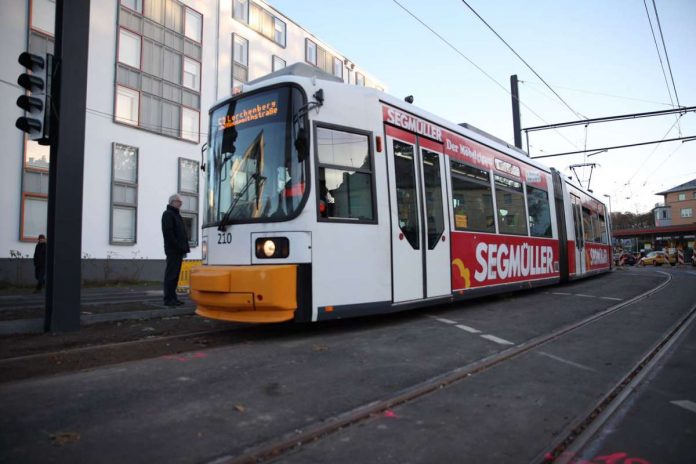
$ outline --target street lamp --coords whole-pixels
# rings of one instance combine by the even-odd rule
[[[608,218],[609,220],[609,230],[613,232],[613,222],[611,212],[612,214],[611,200],[611,196],[607,194],[603,194],[604,197],[608,198],[609,212]],[[613,241],[613,236],[612,239]]]

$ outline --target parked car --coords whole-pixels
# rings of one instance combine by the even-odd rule
[[[669,264],[674,265],[676,262],[676,258],[669,256],[663,251],[650,251],[645,257],[641,258],[638,264],[641,265],[653,265],[657,266],[665,264]]]
[[[617,264],[620,265],[631,265],[631,266],[635,265],[638,260],[634,254],[626,252],[619,254],[617,261]]]

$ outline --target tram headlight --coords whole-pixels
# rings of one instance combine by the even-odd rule
[[[262,259],[278,259],[287,258],[289,255],[289,240],[285,237],[262,237],[255,240],[255,253],[257,258]]]
[[[201,256],[203,264],[207,264],[208,262],[208,247],[207,240],[205,237],[202,241],[201,246]]]

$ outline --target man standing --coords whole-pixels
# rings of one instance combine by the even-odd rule
[[[183,259],[190,250],[185,226],[179,211],[182,203],[180,196],[176,194],[170,196],[168,205],[162,216],[162,230],[164,241],[164,246],[166,257],[166,266],[163,285],[164,289],[164,304],[168,306],[181,305],[185,303],[177,299],[176,290]]]
[[[46,240],[44,235],[41,233],[38,237],[38,241],[36,245],[33,258],[33,262],[35,270],[35,277],[37,281],[37,285],[35,289],[35,293],[40,292],[45,282],[46,258]]]

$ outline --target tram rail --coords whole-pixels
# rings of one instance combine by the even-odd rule
[[[568,324],[558,329],[460,367],[451,370],[399,391],[384,398],[362,405],[340,414],[325,418],[310,425],[258,444],[248,449],[238,456],[221,456],[212,460],[209,464],[241,464],[265,462],[275,459],[304,445],[324,438],[342,429],[356,424],[393,408],[413,401],[511,360],[586,326],[592,324],[633,305],[664,289],[671,282],[672,277],[669,273],[657,271],[667,277],[662,283],[632,298],[614,305],[579,321]],[[602,406],[603,402],[613,400],[616,386],[610,393],[604,396],[603,401],[593,407],[591,412],[561,434],[565,438],[559,443],[555,443],[546,450],[552,450],[552,460],[548,460],[548,451],[534,462],[551,462],[572,442],[579,427],[589,425],[593,417],[593,412]],[[684,322],[685,318],[655,345],[651,353],[660,351]],[[646,361],[644,356],[638,366]],[[635,372],[638,367],[634,367],[630,372]]]

